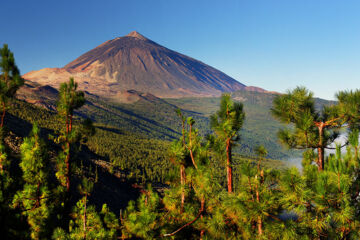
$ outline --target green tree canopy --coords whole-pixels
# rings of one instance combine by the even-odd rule
[[[33,127],[30,137],[25,138],[23,143],[21,146],[21,159],[20,166],[23,172],[23,178],[25,182],[24,188],[15,195],[13,202],[13,207],[20,207],[23,215],[27,217],[28,224],[30,225],[31,233],[30,235],[32,239],[43,239],[46,235],[47,229],[46,224],[50,214],[49,201],[50,192],[48,188],[48,181],[49,167],[48,158],[44,144],[44,142],[39,138],[39,127],[35,124]]]
[[[323,106],[321,110],[316,110],[315,105],[315,101],[312,93],[303,87],[298,87],[293,90],[283,95],[279,95],[274,99],[271,111],[274,117],[287,124],[291,123],[293,127],[280,130],[278,134],[281,142],[291,148],[300,149],[317,149],[318,153],[317,163],[319,170],[324,170],[324,150],[329,147],[339,135],[337,130],[346,123],[347,118],[337,103],[330,106]]]
[[[62,83],[60,86],[59,97],[57,105],[57,108],[58,114],[64,118],[66,123],[66,133],[68,134],[72,129],[72,122],[73,118],[74,110],[79,108],[83,106],[85,102],[85,99],[84,92],[80,91],[77,90],[78,86],[78,84],[73,80],[75,79],[71,77],[69,81],[69,82]]]

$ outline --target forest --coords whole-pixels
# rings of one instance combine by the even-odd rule
[[[56,104],[56,111],[50,111],[16,99],[16,92],[24,83],[14,59],[14,55],[5,44],[1,49],[0,74],[0,226],[4,239],[267,239],[360,239],[360,177],[359,140],[360,118],[360,90],[336,92],[337,101],[329,105],[317,106],[312,92],[302,86],[273,97],[270,114],[285,126],[278,133],[278,138],[285,147],[303,152],[302,170],[267,159],[270,152],[264,145],[252,146],[257,157],[245,157],[234,152],[234,148],[242,141],[241,132],[247,115],[243,103],[235,100],[231,94],[222,94],[219,107],[210,117],[210,128],[205,133],[197,128],[197,119],[179,109],[175,111],[181,131],[171,143],[155,139],[147,139],[137,135],[122,135],[122,129],[94,122],[84,114],[76,115],[86,104],[86,94],[79,90],[75,79],[71,78],[60,86]],[[137,198],[126,202],[126,206],[116,213],[109,203],[91,202],[102,176],[97,167],[92,167],[87,158],[90,154],[96,154],[103,158],[110,174],[120,174],[119,178],[133,183],[139,191]],[[341,131],[347,133],[347,141],[341,146],[336,141]],[[328,149],[334,149],[335,153],[328,154]],[[125,202],[123,198],[114,201]],[[134,161],[140,157],[143,161]]]

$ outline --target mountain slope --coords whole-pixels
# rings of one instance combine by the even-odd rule
[[[37,71],[30,72],[22,76],[26,79],[45,85],[49,85],[57,88],[61,82],[66,81],[70,76],[74,76],[79,85],[80,89],[85,90],[100,96],[109,97],[114,99],[121,98],[121,93],[127,90],[135,90],[143,92],[148,92],[159,97],[210,96],[218,95],[222,92],[231,92],[242,89],[246,89],[246,85],[242,84],[218,70],[199,61],[166,48],[148,39],[136,32],[132,32],[126,36],[113,39],[102,44],[79,57],[62,68],[47,68]],[[262,89],[254,88],[248,90],[263,91]]]
[[[201,134],[205,135],[211,132],[209,124],[209,116],[219,109],[220,97],[198,97],[175,99],[161,99],[149,94],[133,91],[126,91],[127,98],[126,103],[121,103],[105,100],[104,98],[88,93],[86,94],[87,104],[77,111],[77,115],[90,118],[98,124],[101,129],[117,132],[127,135],[132,135],[153,140],[158,139],[170,141],[179,137],[181,130],[181,123],[175,111],[180,106],[184,115],[193,117],[196,122],[195,128],[199,128]],[[269,112],[274,94],[257,92],[241,91],[233,92],[233,99],[244,103],[246,115],[246,119],[244,127],[242,131],[240,144],[233,150],[247,156],[253,155],[253,151],[256,146],[261,144],[266,146],[269,151],[269,157],[274,159],[289,158],[293,153],[282,148],[278,143],[276,134],[281,125],[279,122],[272,118]],[[26,86],[22,87],[17,94],[19,98],[28,102],[54,110],[57,94],[48,94],[48,92],[53,92],[57,90],[50,91],[51,87],[45,86],[41,87],[31,82],[27,82]],[[42,95],[42,89],[47,89],[46,94]]]

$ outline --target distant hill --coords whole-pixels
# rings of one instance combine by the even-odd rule
[[[37,71],[33,71],[22,76],[26,79],[44,85],[48,85],[58,88],[60,83],[68,80],[72,75],[79,84],[80,89],[84,90],[97,95],[120,101],[126,100],[127,90],[133,90],[145,93],[150,93],[158,97],[176,98],[190,96],[217,96],[224,92],[232,92],[238,90],[247,90],[252,91],[263,92],[266,90],[256,87],[248,87],[216,69],[199,61],[164,47],[148,39],[137,32],[132,32],[126,36],[120,37],[110,40],[89,51],[62,68],[47,68]]]

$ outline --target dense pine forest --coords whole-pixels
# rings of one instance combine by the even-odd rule
[[[243,142],[243,135],[250,134],[242,131],[246,119],[252,116],[255,109],[244,105],[236,94],[223,94],[218,108],[209,113],[209,120],[198,115],[195,110],[205,106],[190,99],[168,100],[174,104],[180,101],[191,106],[194,112],[171,108],[163,102],[164,109],[169,107],[168,116],[156,116],[181,130],[177,132],[154,123],[155,128],[164,138],[144,138],[137,129],[142,126],[142,131],[147,131],[150,125],[140,125],[124,134],[125,128],[110,125],[111,112],[127,114],[120,106],[108,106],[104,103],[96,108],[89,106],[89,98],[96,97],[79,90],[75,79],[64,80],[57,94],[53,111],[17,99],[17,91],[25,84],[16,65],[13,54],[5,44],[1,49],[0,74],[0,227],[4,239],[226,239],[360,239],[360,177],[359,140],[360,118],[360,90],[336,92],[337,101],[330,104],[320,104],[306,88],[298,87],[284,94],[271,95],[271,110],[268,114],[278,120],[282,127],[277,136],[284,146],[303,155],[302,170],[287,166],[282,162],[266,158],[272,153],[266,145]],[[235,151],[241,143],[257,154],[244,156]],[[340,146],[336,141],[341,131],[346,132],[347,140]],[[109,124],[96,122],[105,115],[104,108],[108,111],[106,120]],[[269,138],[267,131],[255,138]],[[335,149],[334,153],[328,153],[327,149]],[[149,109],[149,114],[157,114]],[[206,129],[206,121],[211,128]],[[133,105],[134,111],[139,105]],[[122,182],[122,186],[113,183]]]

